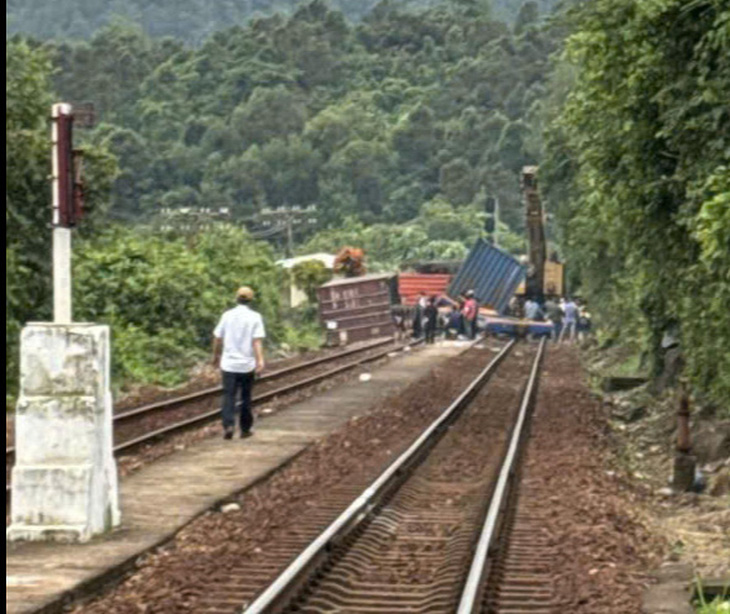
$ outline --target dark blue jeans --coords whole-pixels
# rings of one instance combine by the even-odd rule
[[[236,399],[239,389],[241,394],[240,413],[240,428],[242,432],[246,432],[251,429],[253,422],[253,415],[251,409],[251,396],[255,375],[254,371],[247,373],[239,373],[222,371],[223,393],[222,418],[224,429],[233,428],[235,425],[235,411]]]
[[[466,331],[469,339],[475,340],[477,333],[477,320],[476,319],[472,320],[466,320]]]

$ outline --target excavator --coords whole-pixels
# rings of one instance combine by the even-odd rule
[[[564,293],[563,274],[563,264],[559,262],[555,254],[548,258],[544,225],[544,213],[537,186],[537,176],[538,166],[525,166],[522,170],[521,181],[525,206],[529,251],[526,261],[527,267],[526,283],[518,289],[517,294],[526,296],[542,302],[546,296],[560,296]]]
[[[528,298],[532,298],[542,302],[544,295],[545,283],[546,243],[545,239],[543,210],[537,187],[537,166],[525,166],[522,170],[521,180],[526,210],[526,222],[529,250],[525,293]]]
[[[340,249],[335,258],[333,268],[335,274],[342,274],[346,277],[356,277],[366,274],[366,269],[364,263],[364,249],[347,246]]]

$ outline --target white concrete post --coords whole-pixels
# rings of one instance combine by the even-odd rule
[[[70,116],[72,112],[72,106],[66,103],[53,104],[52,111],[52,126],[51,130],[52,150],[52,203],[53,245],[52,255],[53,263],[53,290],[54,322],[67,324],[72,322],[71,283],[71,229],[62,225],[62,208],[68,209],[74,205],[68,201],[69,195],[67,183],[70,179],[68,166],[72,160],[61,159],[70,152],[64,151],[66,144],[70,150],[71,144],[61,142],[62,137],[59,129],[59,117],[64,116]]]
[[[53,304],[54,322],[61,324],[68,324],[72,322],[72,302],[71,293],[72,289],[71,274],[71,228],[56,226],[53,229],[52,251],[53,263]]]
[[[109,383],[110,370],[109,327],[91,324],[34,323],[25,327],[21,335],[20,396],[16,411],[16,463],[12,471],[11,524],[7,531],[7,540],[32,540],[85,541],[118,525],[120,521],[116,469],[112,447],[112,402]]]

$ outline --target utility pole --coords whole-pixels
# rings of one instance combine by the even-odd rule
[[[181,208],[163,208],[160,212],[157,222],[161,231],[178,233],[184,236],[189,249],[193,249],[197,235],[204,230],[211,228],[214,224],[228,221],[231,217],[230,210],[226,207],[213,208],[207,207],[183,207]]]
[[[251,219],[265,228],[260,232],[254,232],[254,236],[265,238],[277,235],[284,235],[286,243],[286,251],[287,257],[292,257],[294,249],[294,229],[301,226],[312,226],[318,222],[316,215],[317,211],[315,204],[306,207],[294,206],[285,206],[274,209],[266,208]]]
[[[487,215],[485,222],[485,230],[488,235],[490,242],[494,245],[498,247],[499,212],[499,202],[498,197],[488,196],[485,201],[485,211]]]
[[[686,492],[691,490],[694,484],[697,460],[692,453],[690,430],[690,400],[687,382],[680,383],[677,416],[677,435],[672,486],[677,492]]]

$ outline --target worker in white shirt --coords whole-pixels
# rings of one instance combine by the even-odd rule
[[[221,369],[223,388],[222,419],[225,439],[232,439],[235,428],[235,405],[239,390],[241,395],[240,414],[240,434],[243,439],[252,435],[253,416],[251,408],[251,395],[256,374],[260,374],[264,370],[263,341],[265,334],[263,320],[260,314],[249,307],[249,303],[253,300],[254,293],[251,288],[244,286],[238,289],[236,296],[237,306],[224,313],[214,331],[213,350],[213,365]]]

